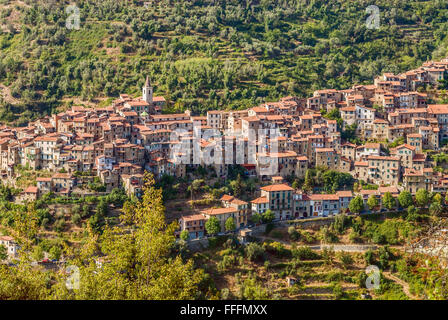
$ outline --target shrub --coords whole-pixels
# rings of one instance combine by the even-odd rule
[[[80,214],[77,213],[73,215],[71,219],[73,224],[77,225],[81,222],[81,218]]]
[[[56,245],[52,247],[49,252],[49,256],[52,260],[53,259],[59,260],[62,253],[62,252],[61,248],[57,245]]]
[[[180,234],[180,238],[185,241],[187,241],[189,238],[189,232],[187,230],[183,230]]]
[[[47,229],[50,223],[50,220],[48,218],[44,218],[41,222],[41,226],[45,229]]]
[[[299,240],[300,236],[300,235],[299,231],[298,233],[295,227],[294,226],[290,226],[288,229],[288,233],[291,240],[295,241]]]
[[[311,233],[306,231],[302,231],[300,234],[300,236],[305,243],[310,244],[316,242],[316,238]]]
[[[223,236],[216,236],[214,237],[209,237],[208,240],[209,248],[217,248],[221,246],[227,241],[227,237]]]
[[[320,237],[323,242],[328,243],[334,243],[339,241],[338,237],[334,231],[330,228],[327,226],[325,226],[320,229]]]
[[[231,255],[225,255],[222,260],[222,261],[219,262],[217,266],[219,272],[220,271],[224,271],[237,263],[237,260],[235,256]]]
[[[291,251],[290,250],[285,248],[285,247],[282,243],[278,242],[273,242],[266,245],[265,246],[265,247],[267,251],[276,255],[280,257],[286,257],[291,255]]]
[[[326,264],[330,265],[334,262],[333,261],[335,255],[335,251],[333,249],[333,247],[330,248],[324,247],[321,254]]]
[[[55,222],[54,227],[55,231],[59,232],[63,232],[65,228],[65,222],[64,218],[61,218],[59,219]]]
[[[283,238],[283,234],[278,230],[272,230],[270,233],[270,235],[272,238],[281,239]]]
[[[362,239],[359,233],[353,230],[352,230],[349,235],[349,240],[354,243],[362,243]]]
[[[335,299],[339,300],[339,299],[343,298],[344,294],[343,290],[340,284],[339,283],[335,283],[334,285],[333,283],[333,294],[335,298]]]
[[[220,291],[221,297],[222,300],[226,300],[229,299],[230,295],[230,290],[228,288],[224,288]]]
[[[267,235],[275,228],[274,224],[270,223],[268,223],[265,228],[265,234]]]
[[[364,255],[365,261],[367,265],[371,265],[375,263],[374,254],[374,252],[370,249],[367,251],[366,251]]]
[[[299,283],[295,283],[295,284],[289,287],[288,288],[288,294],[291,295],[296,295],[300,293],[303,289],[304,287]]]
[[[71,212],[74,216],[74,214],[79,214],[81,211],[81,209],[80,205],[76,204],[72,206],[71,208]]]
[[[82,218],[86,218],[88,217],[90,213],[90,209],[88,205],[86,204],[84,204],[82,208],[81,218],[82,216]]]
[[[339,258],[344,267],[345,268],[346,268],[352,265],[354,261],[353,260],[353,259],[349,253],[342,251],[339,254]]]
[[[260,245],[256,243],[251,243],[247,245],[245,250],[246,252],[246,257],[251,261],[263,260],[265,257],[265,248],[264,248]]]
[[[303,246],[299,247],[292,249],[292,256],[297,259],[302,260],[315,260],[320,258],[320,255],[313,251],[310,247],[306,246]]]
[[[349,227],[351,220],[348,216],[344,214],[341,214],[336,216],[334,221],[331,226],[332,229],[339,234],[341,234]]]

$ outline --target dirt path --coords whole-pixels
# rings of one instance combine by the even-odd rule
[[[419,298],[411,293],[410,290],[409,284],[397,277],[393,275],[389,272],[383,272],[383,275],[387,278],[397,283],[402,286],[403,290],[404,293],[412,300],[420,300]]]

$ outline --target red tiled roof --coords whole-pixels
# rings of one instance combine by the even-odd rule
[[[260,197],[251,201],[251,203],[258,204],[264,203],[268,203],[269,202],[267,198],[263,196],[264,197]]]
[[[294,189],[289,186],[285,184],[273,184],[275,185],[264,186],[266,187],[261,187],[261,190],[268,191],[266,192],[281,191],[293,191]]]

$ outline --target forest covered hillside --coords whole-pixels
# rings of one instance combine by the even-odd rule
[[[448,2],[439,0],[418,1],[394,0],[381,0],[374,2],[380,9],[380,29],[366,29],[366,20],[370,15],[366,10],[372,1],[358,0],[198,0],[186,1],[164,0],[140,1],[110,0],[76,0],[80,15],[80,29],[66,28],[68,1],[46,0],[0,0],[0,121],[22,125],[31,119],[75,103],[106,105],[120,93],[137,94],[148,74],[157,94],[164,95],[169,102],[169,111],[191,110],[198,115],[210,109],[232,109],[247,108],[263,101],[271,101],[286,95],[307,96],[317,89],[328,88],[345,89],[356,83],[367,83],[382,72],[399,72],[419,66],[425,60],[446,56],[448,23]]]

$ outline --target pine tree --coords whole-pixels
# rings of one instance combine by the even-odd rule
[[[313,180],[311,175],[311,171],[309,170],[307,170],[305,176],[305,180],[303,185],[303,189],[308,192],[311,192],[313,188]]]

